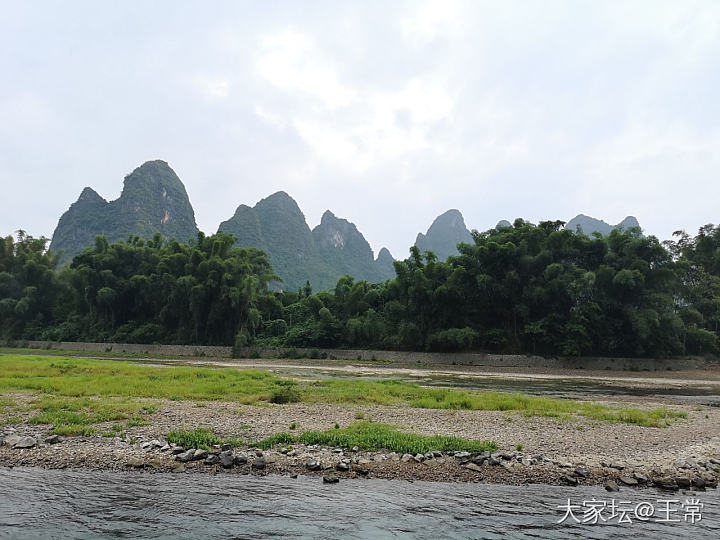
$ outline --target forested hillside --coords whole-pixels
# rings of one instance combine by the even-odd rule
[[[431,251],[423,253],[414,245],[407,260],[394,262],[396,277],[379,285],[342,276],[331,291],[276,292],[267,287],[276,278],[266,254],[256,248],[234,248],[235,238],[222,232],[208,238],[201,233],[188,243],[163,240],[160,234],[148,241],[135,237],[126,242],[109,243],[103,236],[60,271],[45,239],[34,239],[22,233],[0,242],[0,337],[8,341],[27,339],[217,344],[386,348],[411,350],[521,352],[551,355],[659,356],[717,353],[720,327],[720,228],[708,224],[694,237],[681,233],[665,244],[634,231],[613,230],[607,237],[590,237],[563,228],[563,221],[532,223],[518,220],[511,226],[473,234],[472,243],[460,245],[458,254],[441,263]]]

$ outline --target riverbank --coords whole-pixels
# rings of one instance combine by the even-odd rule
[[[84,468],[95,470],[138,470],[187,473],[306,474],[322,476],[390,478],[412,480],[487,482],[509,484],[535,483],[596,485],[610,483],[641,485],[656,483],[667,487],[716,486],[720,473],[720,411],[687,409],[688,418],[661,429],[577,419],[572,421],[491,411],[461,411],[372,406],[359,407],[343,405],[303,404],[244,406],[231,402],[200,403],[152,400],[157,409],[146,417],[147,425],[126,428],[122,434],[112,437],[112,422],[95,424],[101,435],[66,437],[49,435],[48,427],[21,422],[0,429],[6,442],[0,448],[0,466],[39,466],[53,469]],[[270,450],[242,442],[233,449],[232,467],[225,467],[201,452],[185,463],[178,459],[190,449],[167,444],[167,436],[172,430],[202,427],[223,438],[259,441],[280,433],[296,433],[352,425],[359,416],[419,434],[455,436],[473,440],[493,440],[499,447],[494,453],[438,452],[418,455],[299,444],[280,444]],[[34,397],[15,395],[20,404]],[[223,447],[211,448],[209,455],[222,453]],[[20,438],[29,448],[13,447]]]
[[[375,381],[289,381],[266,372],[219,368],[161,367],[100,360],[21,358],[13,362],[5,356],[5,377],[0,376],[0,438],[0,465],[194,473],[269,474],[402,479],[411,480],[599,485],[614,482],[620,485],[663,485],[669,488],[715,486],[720,475],[720,409],[653,396],[593,396],[593,401],[553,400],[525,396],[428,389],[413,385]],[[371,422],[421,436],[455,437],[465,441],[490,441],[498,446],[489,453],[433,450],[412,453],[303,443],[302,433],[342,431],[359,422]],[[218,437],[218,447],[209,446],[207,455],[168,444],[170,432],[202,428]],[[271,403],[277,389],[297,388],[296,402]],[[285,433],[274,448],[260,448],[260,441]],[[99,396],[82,398],[67,397],[90,389]]]

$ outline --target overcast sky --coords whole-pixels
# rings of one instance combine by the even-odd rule
[[[186,185],[200,229],[211,233],[243,203],[250,205],[280,189],[295,197],[312,228],[326,209],[355,223],[376,251],[386,245],[396,258],[404,258],[417,233],[448,208],[461,209],[469,228],[488,229],[501,219],[564,219],[582,212],[614,223],[635,214],[647,233],[666,238],[679,227],[694,233],[701,224],[720,222],[720,2],[495,1],[219,2],[87,1],[0,1],[0,235],[22,228],[34,235],[51,236],[58,218],[88,185],[110,201],[120,194],[123,177],[146,160],[165,159]]]

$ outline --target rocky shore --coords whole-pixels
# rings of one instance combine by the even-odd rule
[[[50,427],[23,422],[0,428],[0,466],[36,466],[55,469],[71,468],[208,474],[315,475],[330,483],[352,477],[455,482],[479,482],[521,485],[531,483],[563,485],[605,485],[608,491],[638,486],[652,486],[668,490],[716,488],[720,474],[720,411],[710,407],[685,407],[689,417],[665,428],[651,428],[578,419],[571,421],[490,411],[453,411],[374,406],[364,407],[298,404],[257,407],[218,402],[205,403],[158,401],[158,410],[148,417],[148,425],[130,428],[121,436],[62,437],[48,434]],[[454,435],[497,442],[500,449],[496,453],[434,452],[414,455],[295,444],[263,451],[250,443],[298,425],[297,430],[328,430],[336,421],[347,425],[360,415],[422,434]],[[246,442],[235,447],[220,444],[209,451],[168,444],[164,436],[175,428],[190,429],[201,425],[224,437],[234,437]]]

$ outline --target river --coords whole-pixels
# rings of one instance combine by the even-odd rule
[[[524,538],[580,538],[595,539],[632,537],[636,539],[693,538],[720,538],[720,496],[717,491],[666,494],[653,490],[624,490],[620,493],[607,493],[603,488],[589,487],[571,488],[541,485],[515,486],[368,480],[343,480],[339,484],[325,485],[316,477],[300,477],[220,475],[185,475],[86,471],[82,470],[49,471],[35,468],[0,468],[0,538],[274,538],[449,538],[519,539]],[[614,499],[619,509],[635,507],[643,501],[655,506],[655,517],[639,523],[634,513],[625,514],[633,523],[618,523],[619,517],[593,525],[577,523],[570,518],[559,524],[569,500],[578,507],[573,513],[581,521],[593,498],[609,506]],[[697,512],[684,505],[689,498],[699,499],[701,520],[689,523]],[[660,523],[667,517],[681,519],[679,523]],[[659,500],[677,500],[666,504]]]

